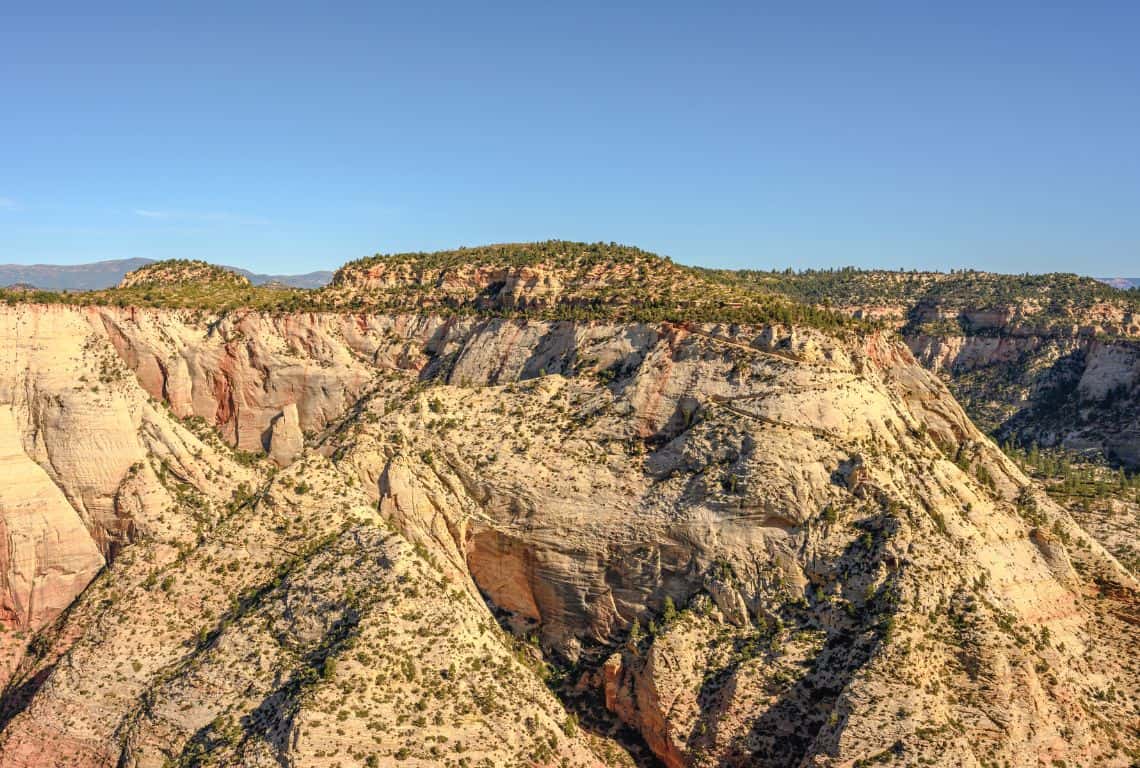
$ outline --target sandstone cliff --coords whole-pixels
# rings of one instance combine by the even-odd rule
[[[1140,342],[1129,339],[1105,339],[1082,336],[913,336],[906,341],[920,362],[945,376],[954,393],[978,419],[1002,439],[1013,438],[1043,446],[1104,455],[1109,460],[1133,468],[1140,467]]]
[[[975,422],[999,440],[1081,453],[1134,469],[1140,467],[1140,435],[1135,427],[1140,416],[1140,393],[1136,373],[1137,346],[1140,335],[1140,294],[1114,289],[1093,279],[1070,274],[1006,275],[974,271],[938,272],[868,271],[850,269],[795,272],[724,272],[722,277],[735,285],[768,290],[898,330],[921,363],[940,374]]]
[[[1136,757],[1136,579],[980,434],[942,384],[888,334],[837,337],[803,327],[549,321],[401,314],[206,312],[26,305],[0,310],[0,414],[15,425],[0,454],[22,482],[0,497],[0,512],[18,557],[5,563],[9,626],[28,635],[7,657],[17,668],[5,693],[0,765],[364,765],[647,764],[647,751],[668,765],[947,765],[1129,764]],[[252,455],[268,449],[281,470]],[[28,538],[67,546],[28,547]]]

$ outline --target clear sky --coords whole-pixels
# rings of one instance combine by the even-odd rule
[[[9,1],[0,15],[0,262],[73,262],[122,257],[197,257],[267,271],[308,271],[372,253],[551,238],[629,242],[688,263],[734,267],[867,266],[1081,272],[1100,275],[1140,274],[1140,4],[1133,2],[921,2],[579,2],[569,3],[258,2],[34,3]]]

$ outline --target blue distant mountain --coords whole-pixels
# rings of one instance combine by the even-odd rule
[[[224,267],[245,276],[255,285],[260,285],[268,283],[279,283],[291,287],[312,289],[322,287],[331,281],[334,273],[330,271],[315,271],[303,274],[283,275],[276,275],[256,273],[244,269],[233,267]]]
[[[46,290],[92,290],[113,287],[129,272],[153,262],[150,258],[131,258],[72,265],[22,264],[0,264],[0,287],[11,285],[24,285]],[[274,282],[297,288],[318,288],[328,283],[334,274],[330,271],[317,271],[296,275],[273,275],[254,273],[241,268],[225,267],[248,277],[256,285]]]
[[[1140,288],[1140,278],[1134,278],[1114,277],[1112,278],[1097,278],[1099,281],[1120,289],[1125,290],[1135,288]]]

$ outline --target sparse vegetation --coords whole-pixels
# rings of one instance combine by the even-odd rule
[[[682,266],[640,249],[615,244],[550,241],[536,243],[508,244],[430,253],[379,255],[344,264],[326,289],[312,290],[252,286],[238,275],[202,262],[157,262],[129,275],[120,287],[99,291],[63,293],[0,290],[0,301],[8,303],[45,303],[182,308],[227,312],[242,308],[277,313],[303,311],[431,312],[456,315],[485,315],[555,320],[689,323],[704,321],[796,324],[830,329],[857,328],[861,325],[842,315],[723,279],[718,275]],[[549,276],[558,289],[516,295],[505,289],[507,271],[525,268]],[[382,285],[369,284],[367,273],[378,268],[393,277]]]

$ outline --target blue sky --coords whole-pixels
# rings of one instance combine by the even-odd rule
[[[852,265],[944,269],[967,266],[1013,272],[1058,270],[1107,275],[1140,274],[1140,6],[1134,3],[969,2],[672,3],[651,3],[151,3],[7,4],[0,27],[0,262],[74,262],[120,257],[196,257],[279,273],[324,268],[372,253],[551,238],[620,241],[707,266],[770,268]]]

